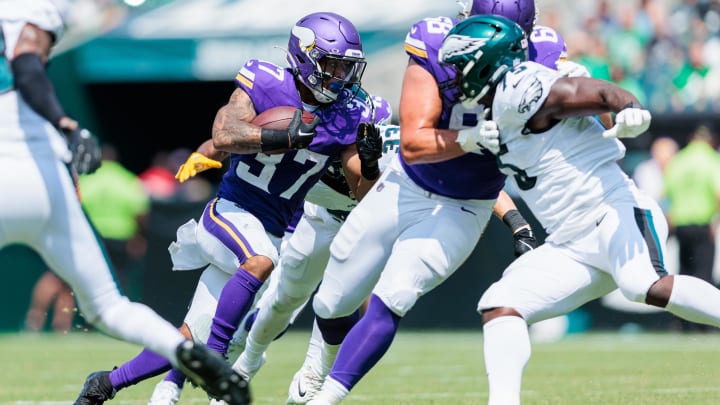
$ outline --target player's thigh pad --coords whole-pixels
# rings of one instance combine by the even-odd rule
[[[574,259],[560,248],[547,242],[539,247],[517,258],[504,272],[500,280],[492,284],[481,297],[478,306],[478,312],[502,307],[515,309],[530,324],[567,313],[587,302],[611,292],[616,287],[610,275]]]
[[[372,292],[380,298],[396,315],[403,316],[412,308],[419,298],[441,284],[457,270],[473,251],[492,213],[493,200],[460,201],[442,198],[428,199],[434,205],[422,216],[422,220],[416,222],[404,229],[397,240],[377,284]]]
[[[199,280],[189,308],[184,320],[191,332],[194,340],[205,343],[209,337],[210,329],[220,295],[224,286],[232,275],[211,264],[203,272]]]
[[[278,250],[280,246],[281,238],[267,234],[261,222],[254,216],[245,210],[238,207],[232,202],[219,198],[209,202],[197,227],[197,241],[206,256],[210,259],[212,264],[231,274],[249,257],[260,255],[270,258],[275,266],[278,261]]]
[[[349,315],[355,311],[369,295],[378,279],[384,265],[401,230],[410,223],[417,221],[422,215],[428,215],[427,211],[411,211],[401,215],[399,211],[422,197],[420,194],[406,190],[401,177],[393,173],[385,172],[374,186],[347,218],[330,245],[330,257],[319,289],[313,302],[314,313],[322,318],[335,318]]]
[[[667,223],[662,212],[654,201],[641,200],[641,208],[631,204],[619,204],[609,209],[604,217],[594,231],[567,245],[579,259],[611,274],[620,290],[626,298],[638,302],[644,302],[648,289],[662,276],[667,274],[663,261],[666,251]]]

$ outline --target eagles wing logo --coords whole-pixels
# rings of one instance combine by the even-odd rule
[[[439,52],[439,60],[443,62],[453,57],[468,54],[475,54],[481,47],[485,45],[488,40],[487,38],[475,38],[468,36],[455,34],[446,37]]]
[[[543,89],[542,84],[540,80],[534,77],[534,81],[528,86],[523,95],[521,99],[520,104],[518,108],[518,112],[522,114],[527,112],[531,110],[533,105],[538,102],[543,94]]]

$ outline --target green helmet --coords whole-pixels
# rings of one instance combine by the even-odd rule
[[[458,72],[458,81],[461,93],[460,100],[466,108],[474,108],[479,100],[483,97],[504,77],[505,73],[516,65],[527,60],[527,41],[524,31],[519,25],[508,19],[497,15],[475,15],[460,22],[451,29],[445,38],[439,52],[439,62],[454,65]]]

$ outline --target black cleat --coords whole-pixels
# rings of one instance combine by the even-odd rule
[[[82,390],[75,402],[74,405],[102,405],[105,401],[113,399],[117,391],[115,390],[110,381],[109,376],[110,371],[97,371],[88,375],[84,383]]]
[[[230,365],[222,356],[203,345],[187,340],[179,345],[176,352],[180,368],[190,380],[194,382],[206,391],[211,398],[224,401],[230,405],[248,405],[251,401],[249,385],[245,379],[232,369]]]

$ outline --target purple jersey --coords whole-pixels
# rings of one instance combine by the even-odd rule
[[[421,187],[431,192],[458,199],[495,199],[505,183],[505,176],[499,172],[494,155],[487,153],[470,153],[443,162],[409,165],[401,158],[402,163],[409,177]],[[442,100],[442,111],[437,127],[443,129],[459,129],[476,126],[479,121],[477,114],[483,110],[473,111],[464,110],[458,100],[459,92],[455,82],[456,73],[452,65],[443,65],[438,62],[438,51],[447,33],[458,21],[445,17],[436,18],[427,18],[413,25],[405,40],[405,49],[410,57],[433,76],[437,82]]]
[[[362,99],[343,93],[338,97],[338,101],[312,112],[321,119],[316,129],[317,134],[308,148],[270,155],[264,153],[250,154],[231,154],[231,163],[221,182],[218,196],[233,202],[258,218],[269,233],[281,237],[310,187],[318,181],[332,160],[355,141],[358,124],[368,115],[369,108]],[[236,76],[236,84],[249,95],[257,113],[278,106],[291,106],[302,107],[293,76],[289,70],[264,61],[249,60]]]
[[[530,36],[529,47],[528,52],[529,60],[540,64],[553,70],[557,70],[557,62],[567,59],[567,51],[565,43],[561,35],[556,31],[549,27],[537,25],[534,28]]]

